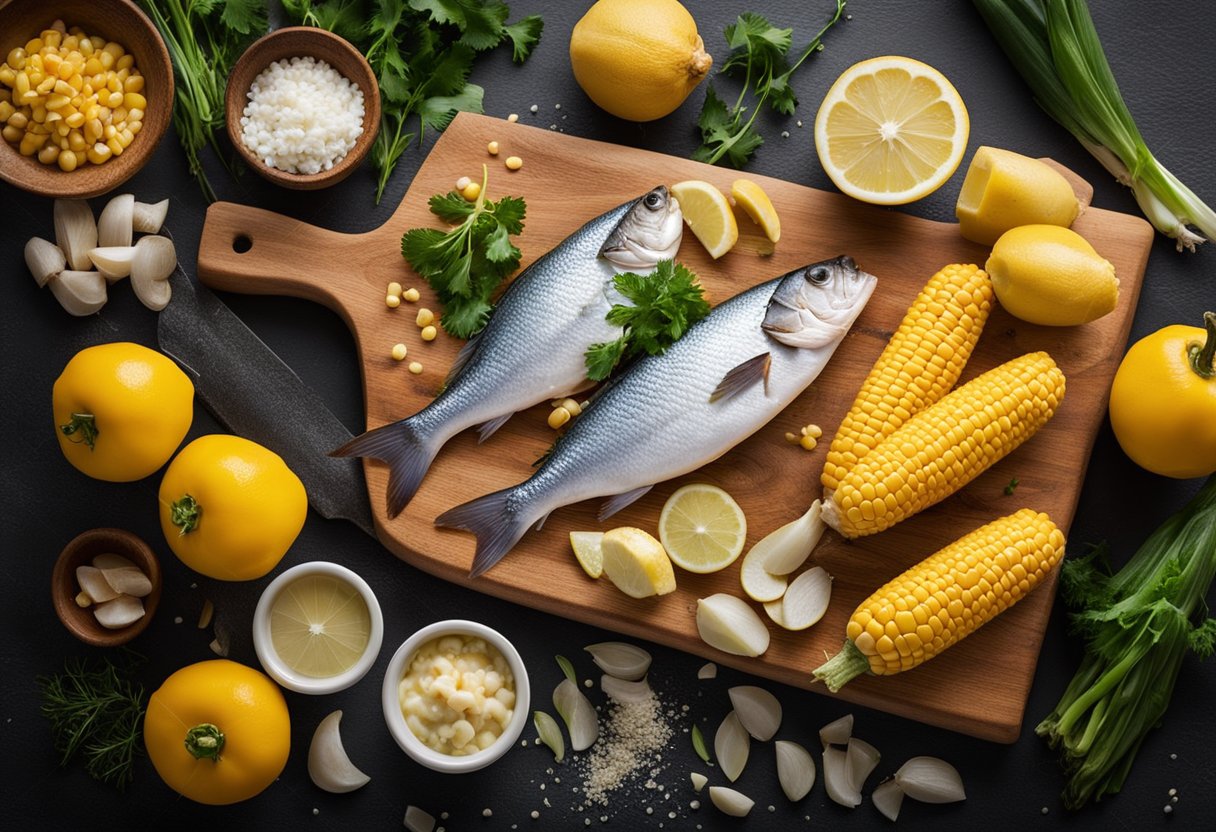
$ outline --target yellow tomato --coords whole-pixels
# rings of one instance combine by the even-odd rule
[[[52,393],[54,422],[61,449],[69,462],[80,471],[97,479],[114,482],[130,482],[150,475],[167,462],[184,438],[192,423],[194,388],[189,378],[167,356],[138,344],[119,342],[85,348],[71,359],[54,384]]]
[[[259,794],[277,778],[285,766],[290,751],[290,721],[286,702],[279,688],[263,673],[229,660],[211,660],[190,665],[174,672],[150,698],[144,720],[144,738],[149,758],[165,783],[187,798],[210,805],[225,805],[245,800]]]
[[[218,434],[200,437],[185,447],[169,465],[159,490],[159,505],[162,530],[171,549],[187,566],[205,575],[222,580],[249,580],[264,576],[276,566],[302,529],[307,511],[307,499],[303,484],[278,455],[252,441],[235,436]]]
[[[1129,349],[1115,374],[1109,405],[1112,428],[1124,452],[1140,466],[1155,473],[1176,478],[1201,477],[1216,471],[1216,315],[1209,311],[1204,317],[1205,328],[1178,325],[1168,326],[1140,340]]]

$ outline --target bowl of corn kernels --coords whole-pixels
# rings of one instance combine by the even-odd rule
[[[131,0],[68,0],[49,5],[42,0],[11,0],[0,8],[0,178],[21,189],[51,197],[90,197],[108,192],[135,174],[147,162],[170,122],[174,96],[173,68],[164,42],[149,18]]]

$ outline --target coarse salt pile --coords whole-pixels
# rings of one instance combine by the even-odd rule
[[[662,751],[673,735],[673,730],[664,718],[662,706],[652,690],[641,701],[614,702],[600,738],[590,751],[584,785],[584,795],[589,803],[607,806],[609,794],[658,762]]]
[[[330,169],[350,152],[363,131],[364,103],[362,91],[326,62],[307,56],[272,62],[252,83],[241,121],[243,143],[268,166],[290,173],[313,174]]]

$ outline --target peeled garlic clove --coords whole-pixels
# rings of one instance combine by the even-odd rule
[[[764,603],[763,607],[770,620],[782,628],[786,628],[783,610],[784,608],[783,597],[776,600]]]
[[[314,732],[308,754],[308,773],[314,784],[323,790],[332,793],[349,793],[369,783],[371,779],[352,764],[344,748],[340,734],[341,710],[337,710],[324,717]]]
[[[98,569],[102,570],[128,568],[138,568],[134,562],[120,555],[112,553],[103,553],[94,557],[91,564]]]
[[[829,798],[840,805],[850,808],[854,808],[862,802],[860,792],[851,784],[845,751],[829,746],[823,752],[824,785]]]
[[[154,311],[159,311],[167,305],[171,296],[171,287],[167,278],[171,275],[177,264],[176,254],[172,241],[163,236],[147,236],[140,239],[136,245],[131,270],[132,285],[137,296],[143,304]]]
[[[784,576],[773,574],[766,569],[767,563],[762,554],[757,554],[757,548],[753,547],[744,558],[740,571],[740,580],[742,589],[753,600],[761,602],[770,602],[781,598],[787,589],[788,581]]]
[[[136,597],[145,597],[151,593],[152,587],[150,578],[137,567],[102,570],[102,575],[105,581],[113,588],[116,593],[130,595]]]
[[[653,694],[647,680],[632,681],[624,680],[608,675],[602,675],[600,681],[602,690],[613,700],[623,703],[642,703],[652,698]]]
[[[744,817],[749,813],[754,805],[754,801],[737,791],[727,787],[714,786],[709,788],[710,799],[719,810],[728,815],[736,817]]]
[[[77,582],[81,589],[86,592],[93,602],[106,602],[114,599],[123,593],[114,589],[108,581],[102,571],[94,567],[83,565],[76,568],[76,576]]]
[[[92,212],[87,202],[82,199],[55,199],[53,211],[56,242],[63,251],[67,261],[73,270],[82,271],[89,269],[92,265],[86,252],[98,246],[98,231]]]
[[[703,665],[698,671],[697,678],[701,680],[715,679],[717,675],[717,664],[710,662]]]
[[[918,801],[929,803],[945,803],[961,801],[966,799],[964,787],[960,774],[952,765],[938,758],[926,756],[919,756],[910,759],[901,766],[894,776],[895,781],[906,795]]]
[[[65,270],[51,278],[48,284],[52,293],[66,311],[75,316],[84,316],[95,314],[105,305],[107,299],[106,282],[99,272],[87,271]]]
[[[776,741],[775,746],[778,780],[785,795],[792,802],[798,802],[807,795],[813,787],[816,777],[816,768],[813,758],[809,752],[799,744],[789,741]]]
[[[733,782],[740,776],[748,760],[750,749],[750,737],[735,711],[731,711],[719,726],[714,739],[714,754],[724,774]]]
[[[771,739],[779,727],[782,719],[782,708],[776,697],[768,691],[756,686],[745,685],[730,688],[728,692],[731,702],[742,726],[755,740],[766,741]]]
[[[695,792],[700,793],[708,781],[708,778],[704,775],[698,772],[690,772],[690,779]]]
[[[89,250],[88,255],[91,262],[100,272],[107,281],[112,283],[130,275],[136,251],[135,246],[126,246],[100,247]]]
[[[599,730],[598,719],[593,706],[574,681],[566,677],[555,689],[552,696],[553,704],[565,722],[570,735],[572,748],[576,751],[584,750],[592,745],[598,737]]]
[[[880,753],[870,744],[855,737],[849,738],[846,754],[846,765],[850,785],[859,792],[864,787],[865,781],[881,759]]]
[[[563,736],[557,723],[552,717],[545,712],[538,710],[534,712],[533,722],[539,738],[554,754],[555,762],[561,762],[564,758],[565,748]]]
[[[818,622],[826,612],[831,598],[832,578],[822,567],[815,566],[799,575],[790,585],[782,599],[782,618],[780,624],[787,629],[797,631],[806,629]]]
[[[630,644],[619,642],[606,642],[587,646],[584,649],[591,654],[594,662],[605,673],[623,680],[636,681],[644,677],[649,669],[652,659],[651,655],[643,649]]]
[[[738,597],[724,593],[718,593],[697,601],[696,621],[700,637],[709,645],[732,655],[759,656],[769,647],[770,635],[764,623],[750,606]]]
[[[431,815],[418,807],[410,804],[407,808],[403,822],[406,829],[410,832],[433,832],[435,825],[435,818]]]
[[[50,279],[66,269],[66,258],[62,249],[58,246],[44,239],[37,237],[32,237],[27,243],[24,250],[25,261],[29,270],[40,288],[45,286]]]
[[[847,743],[851,737],[854,721],[854,717],[851,713],[845,715],[822,727],[819,732],[819,736],[824,747],[834,744],[843,745]]]
[[[801,517],[777,529],[755,544],[749,554],[755,554],[764,564],[765,570],[774,575],[787,575],[797,570],[806,560],[822,536],[825,526],[820,517],[821,502],[817,499]]]
[[[133,237],[133,221],[135,198],[132,194],[122,194],[111,199],[100,214],[97,223],[97,244],[102,247],[131,247]]]
[[[165,199],[153,204],[135,202],[133,207],[132,224],[134,231],[142,233],[154,234],[158,233],[167,215],[169,200]]]
[[[892,822],[896,821],[904,798],[904,793],[897,782],[892,779],[883,782],[875,789],[871,796],[872,801],[875,807],[882,814]]]
[[[106,629],[120,629],[136,622],[144,616],[145,610],[141,599],[126,595],[119,595],[111,600],[98,604],[93,610],[96,618]]]

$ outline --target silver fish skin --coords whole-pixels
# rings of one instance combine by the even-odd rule
[[[471,575],[480,575],[497,563],[532,526],[542,523],[552,510],[587,499],[616,495],[604,505],[601,520],[643,495],[654,484],[685,474],[713,461],[768,423],[812,383],[827,363],[874,291],[877,278],[859,269],[850,257],[810,265],[745,291],[716,307],[662,355],[645,357],[603,391],[574,422],[539,469],[525,482],[455,507],[437,518],[435,525],[472,531],[478,539]]]
[[[386,500],[388,517],[395,517],[412,499],[438,451],[453,435],[479,424],[483,442],[514,413],[553,398],[568,395],[586,384],[585,352],[592,344],[617,338],[621,330],[604,319],[613,302],[623,302],[611,282],[618,270],[650,271],[660,260],[673,258],[681,240],[683,224],[678,201],[661,185],[644,195],[594,218],[519,274],[502,296],[485,328],[461,349],[442,392],[426,407],[403,420],[363,433],[330,455],[370,457],[384,460],[391,468]]]

